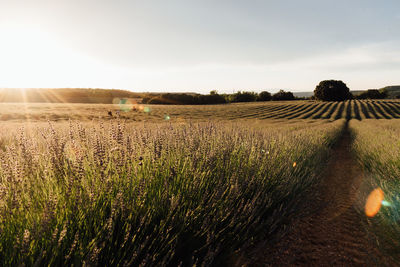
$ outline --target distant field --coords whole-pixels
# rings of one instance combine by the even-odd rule
[[[260,103],[240,103],[236,104],[195,106],[183,105],[129,105],[95,104],[26,103],[6,103],[0,104],[0,121],[40,121],[81,120],[89,120],[98,119],[109,120],[119,114],[121,118],[133,121],[152,121],[157,122],[168,120],[172,122],[195,121],[207,121],[211,119],[220,120],[254,119],[263,120],[268,119],[281,120],[304,119],[319,119],[336,120],[341,118],[362,120],[367,119],[389,119],[400,118],[400,102],[395,100],[350,100],[352,101],[338,102],[299,101],[264,102]],[[108,115],[111,110],[112,116]]]

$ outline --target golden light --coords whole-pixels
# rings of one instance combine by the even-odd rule
[[[32,78],[34,73],[37,74],[37,70],[48,70],[53,67],[56,59],[65,55],[58,53],[57,48],[54,44],[51,39],[46,33],[36,29],[14,25],[8,25],[8,27],[0,28],[0,33],[2,36],[2,41],[0,45],[0,52],[2,60],[1,68],[9,74],[12,74],[10,78],[17,79]]]
[[[384,193],[381,188],[376,188],[370,193],[367,199],[365,207],[365,212],[368,217],[374,217],[379,211],[382,205],[382,202],[384,198]]]
[[[91,78],[101,76],[98,74],[100,68],[104,73],[104,67],[96,61],[89,57],[73,49],[66,44],[59,40],[51,33],[34,26],[11,24],[0,26],[0,35],[3,39],[0,43],[0,72],[3,78],[0,82],[0,87],[23,88],[41,88],[46,87],[53,88],[60,84],[66,88],[73,81],[79,84],[87,80],[87,75]]]

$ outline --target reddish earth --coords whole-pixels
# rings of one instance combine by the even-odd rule
[[[377,249],[373,241],[364,230],[363,223],[365,215],[360,214],[355,210],[364,200],[360,200],[359,193],[363,177],[362,171],[350,153],[351,137],[347,129],[334,151],[325,171],[321,186],[318,188],[317,197],[310,202],[310,206],[315,212],[295,223],[295,227],[276,244],[272,247],[264,244],[259,245],[245,256],[245,260],[238,265],[251,266],[391,266],[395,264],[387,262]]]

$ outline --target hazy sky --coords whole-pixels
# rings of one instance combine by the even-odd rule
[[[216,88],[221,93],[242,90],[260,91],[266,89],[273,92],[281,88],[296,91],[312,91],[321,79],[341,79],[352,89],[380,88],[387,85],[400,84],[400,0],[300,0],[240,0],[144,0],[140,1],[130,0],[40,0],[10,1],[0,0],[0,87],[84,87],[121,88],[136,91],[194,91],[206,93]]]

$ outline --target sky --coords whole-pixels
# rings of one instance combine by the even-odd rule
[[[224,94],[241,90],[259,91],[266,90],[273,92],[283,89],[293,91],[313,91],[320,81],[328,79],[343,80],[351,90],[368,89],[400,84],[400,2],[396,0],[275,0],[141,0],[16,0],[10,1],[0,0],[0,88],[64,88],[68,87],[91,88],[117,88],[140,92],[155,91],[208,93],[212,89]]]

